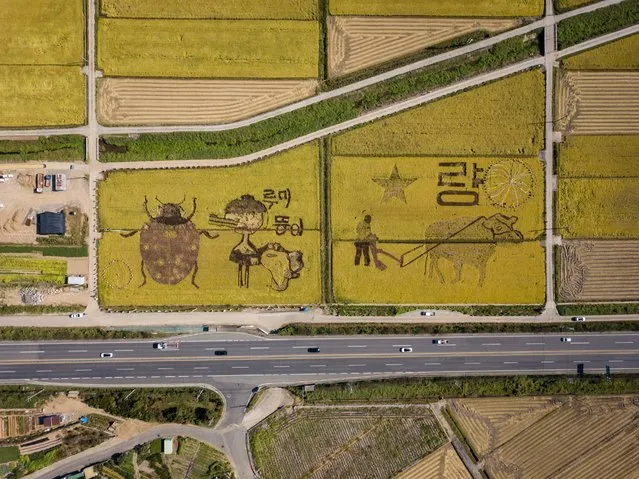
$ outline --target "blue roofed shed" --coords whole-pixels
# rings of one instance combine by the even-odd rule
[[[65,226],[65,217],[63,212],[56,213],[52,212],[45,212],[37,215],[37,235],[47,235],[56,234],[61,235],[65,234],[66,227]]]

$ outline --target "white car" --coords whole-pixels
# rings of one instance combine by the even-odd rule
[[[113,357],[113,353],[107,352],[102,352],[101,354],[100,352],[100,357],[103,358],[111,358]]]
[[[568,337],[562,337],[561,340],[561,342],[571,342],[572,340],[572,338]]]
[[[413,348],[411,347],[401,347],[400,350],[400,352],[405,353],[409,353],[413,352]]]
[[[70,318],[74,318],[74,319],[78,318],[82,318],[82,317],[86,316],[86,313],[73,313],[69,315]]]
[[[572,320],[573,321],[578,322],[582,322],[586,321],[586,318],[582,316],[576,316],[571,318]]]
[[[435,311],[421,311],[420,314],[421,316],[425,316],[430,317],[435,316]]]
[[[444,344],[448,344],[448,340],[446,339],[435,339],[434,341],[433,339],[433,344],[440,344],[438,345]]]

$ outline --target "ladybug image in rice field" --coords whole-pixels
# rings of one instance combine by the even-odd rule
[[[175,285],[181,282],[192,272],[191,283],[194,287],[199,288],[196,282],[196,277],[198,270],[198,258],[201,234],[212,240],[220,235],[210,233],[205,230],[198,230],[191,220],[196,212],[196,198],[193,197],[192,210],[186,217],[182,205],[186,198],[178,203],[164,203],[155,197],[159,204],[157,216],[153,216],[149,210],[147,197],[145,195],[143,206],[145,212],[149,220],[141,229],[120,234],[124,237],[130,237],[140,232],[141,273],[143,278],[140,288],[147,283],[147,271],[153,280],[161,284]]]

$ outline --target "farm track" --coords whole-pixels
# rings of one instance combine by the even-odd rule
[[[584,301],[607,300],[639,300],[639,241],[594,241],[588,242],[574,241],[563,245],[561,251],[561,299],[568,301],[580,300]]]
[[[449,443],[430,454],[413,466],[398,475],[395,479],[411,479],[434,478],[459,479],[469,479],[472,477],[466,469],[452,445]]]
[[[609,134],[639,134],[639,72],[631,71],[606,71],[602,72],[588,71],[569,71],[564,74],[559,81],[558,96],[558,108],[559,128],[568,133],[579,135],[596,134],[602,135]]]
[[[516,19],[483,19],[445,18],[441,19],[397,17],[340,17],[328,17],[329,57],[329,76],[338,76],[346,74],[418,51],[423,48],[447,41],[456,37],[476,31],[483,30],[493,33],[516,27],[520,22]]]
[[[317,80],[204,80],[182,79],[106,78],[100,81],[98,88],[98,119],[102,124],[115,125],[138,124],[178,124],[221,123],[240,120],[313,95],[317,87]]]

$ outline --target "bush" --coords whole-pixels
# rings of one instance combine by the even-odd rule
[[[164,337],[171,333],[156,333],[149,331],[121,330],[109,330],[95,327],[85,328],[57,328],[35,327],[0,327],[0,340],[7,341],[36,340],[70,340],[93,339],[141,339]],[[71,310],[84,309],[83,306]]]

